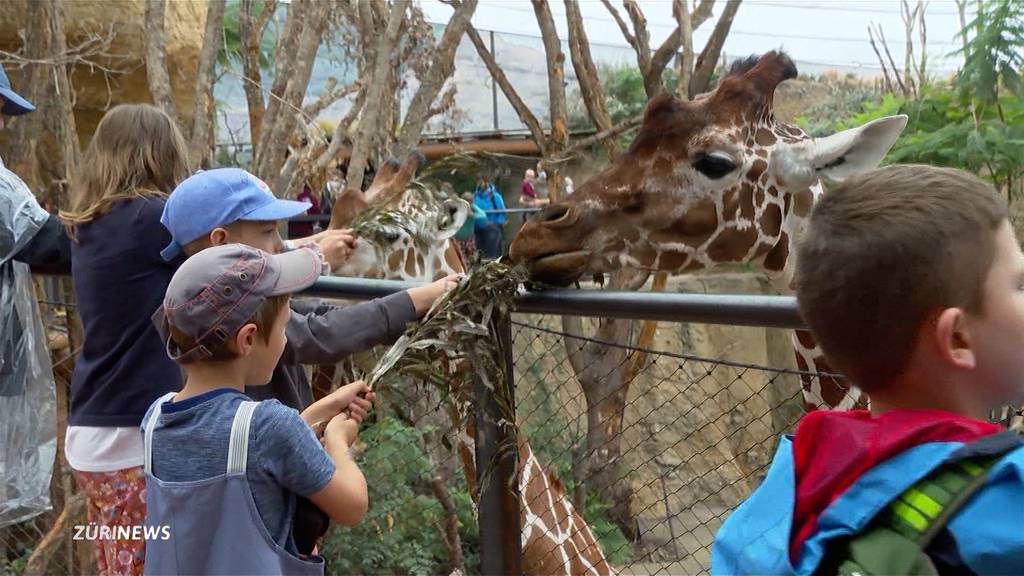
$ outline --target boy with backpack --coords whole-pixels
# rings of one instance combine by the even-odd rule
[[[1019,436],[985,420],[991,410],[1024,399],[1024,258],[1008,218],[1007,206],[991,186],[964,171],[904,164],[853,176],[822,196],[812,212],[797,252],[796,289],[801,314],[831,364],[871,397],[871,411],[816,411],[803,416],[792,437],[784,437],[762,485],[722,524],[711,550],[713,574],[845,574],[1024,573],[1024,503],[1024,450]]]
[[[143,421],[146,486],[146,526],[163,537],[149,540],[146,545],[145,574],[323,574],[323,559],[300,556],[293,537],[292,520],[297,496],[307,497],[335,521],[352,526],[367,512],[367,483],[348,452],[371,397],[367,392],[360,410],[335,415],[326,426],[322,445],[302,415],[275,400],[251,401],[243,392],[248,387],[267,385],[285,347],[289,294],[312,285],[321,272],[321,257],[311,248],[302,248],[275,256],[237,243],[203,250],[185,261],[172,278],[162,305],[153,317],[172,357],[188,375],[183,390],[160,397],[149,409]],[[354,397],[365,384],[359,383],[342,389]]]

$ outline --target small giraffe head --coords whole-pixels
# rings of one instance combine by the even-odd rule
[[[464,224],[469,212],[468,203],[444,191],[437,191],[409,182],[422,158],[416,154],[400,164],[391,162],[382,167],[366,194],[353,188],[346,189],[334,203],[330,229],[352,229],[358,238],[355,253],[334,273],[340,276],[419,281],[432,281],[465,269],[450,239]]]
[[[724,262],[754,262],[781,274],[789,262],[790,246],[821,187],[818,178],[838,179],[877,166],[906,124],[906,116],[887,117],[823,138],[813,139],[797,127],[775,121],[771,105],[777,85],[797,75],[796,67],[785,53],[772,52],[735,63],[714,91],[685,102],[663,93],[649,102],[638,134],[629,149],[607,169],[578,187],[573,195],[548,207],[524,225],[509,248],[513,260],[527,264],[534,279],[554,284],[567,285],[588,272],[608,272],[622,268],[679,272],[711,267]]]

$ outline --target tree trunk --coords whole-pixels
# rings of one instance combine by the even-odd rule
[[[297,19],[303,23],[298,38],[297,47],[294,58],[284,58],[290,62],[287,82],[277,114],[270,121],[269,107],[267,120],[262,128],[262,147],[260,155],[261,161],[257,175],[265,181],[275,181],[285,161],[289,138],[297,124],[303,98],[308,86],[316,54],[318,50],[326,24],[330,4],[316,0],[307,0],[301,4],[296,1],[291,4],[290,11],[301,9]],[[285,190],[276,190],[280,194]]]
[[[694,96],[689,92],[690,80],[692,75],[694,63],[693,42],[693,28],[691,15],[689,7],[689,0],[674,0],[674,10],[681,36],[681,52],[678,62],[678,68],[676,94],[680,99],[687,100]]]
[[[549,104],[551,131],[547,141],[545,156],[556,156],[568,146],[569,138],[565,90],[564,57],[549,5],[547,0],[531,0],[541,33],[546,55],[549,93]],[[555,203],[559,198],[562,180],[559,165],[553,164],[548,171],[548,189],[550,200]]]
[[[367,164],[367,158],[373,144],[373,138],[379,128],[379,119],[382,115],[382,107],[392,100],[385,97],[389,91],[394,92],[393,83],[385,80],[391,75],[391,52],[397,45],[403,22],[409,4],[408,0],[395,0],[391,8],[384,34],[381,35],[375,48],[375,60],[372,67],[372,75],[369,80],[369,88],[366,101],[364,105],[351,155],[346,179],[350,186],[361,188]]]
[[[530,131],[532,139],[537,143],[542,155],[546,155],[546,148],[545,135],[539,121],[516,91],[502,69],[498,66],[494,57],[490,52],[478,32],[473,26],[469,25],[466,32],[471,40],[493,79],[501,89],[507,100],[515,110],[520,119]]]
[[[433,61],[428,72],[421,82],[411,101],[400,131],[397,144],[392,155],[397,158],[403,158],[416,147],[432,110],[431,104],[436,100],[446,82],[451,76],[454,70],[454,60],[458,46],[470,22],[477,5],[477,0],[464,0],[456,9],[454,14],[448,22],[433,54]]]
[[[265,168],[267,161],[265,157],[270,139],[270,128],[274,126],[282,108],[282,102],[295,61],[293,56],[297,53],[300,35],[303,25],[308,0],[298,0],[289,3],[285,22],[275,48],[275,57],[274,80],[270,89],[259,130],[259,139],[253,141],[253,172],[262,178],[270,171]],[[260,86],[254,87],[262,91]]]
[[[260,47],[266,26],[276,9],[276,0],[265,0],[262,11],[257,21],[253,21],[254,0],[241,0],[241,6],[239,22],[239,35],[242,45],[240,54],[243,70],[243,88],[246,96],[250,129],[250,141],[255,148],[260,139],[261,129],[265,111],[265,106],[262,91],[262,78],[260,64]]]
[[[730,30],[734,19],[742,0],[729,0],[712,33],[708,41],[697,60],[694,73],[690,85],[689,94],[694,95],[705,92],[709,89],[711,79],[720,57],[722,48]]]
[[[50,53],[49,31],[47,26],[46,7],[42,2],[30,1],[27,4],[26,23],[24,41],[24,53],[26,58],[32,61],[24,66],[19,83],[16,87],[20,95],[39,107],[50,75],[50,66],[44,62]],[[23,116],[9,126],[10,142],[17,142],[18,146],[9,146],[10,153],[4,160],[6,167],[17,174],[37,197],[40,195],[40,186],[38,164],[40,158],[37,152],[40,138],[43,133],[43,116],[44,110],[40,107],[34,112]]]
[[[153,102],[167,113],[173,121],[178,122],[177,115],[171,95],[170,80],[166,64],[165,23],[165,12],[166,4],[165,0],[146,0],[145,9],[145,58],[148,86]]]
[[[568,24],[568,39],[573,66],[579,82],[584,103],[598,132],[602,132],[612,128],[612,122],[606,106],[606,99],[596,67],[591,57],[590,46],[577,0],[566,0],[566,16]],[[619,153],[619,146],[613,137],[602,141],[610,160],[615,158]]]
[[[919,27],[920,49],[921,54],[918,72],[918,83],[919,93],[924,90],[928,83],[927,68],[927,35],[925,14],[926,6],[921,0],[918,0]]]
[[[608,516],[629,539],[635,541],[638,537],[637,524],[631,509],[632,492],[622,465],[621,430],[629,389],[644,360],[629,353],[630,336],[635,326],[634,321],[617,319],[601,319],[591,343],[578,338],[584,334],[580,317],[565,316],[562,320],[564,333],[571,335],[564,339],[571,365],[583,391],[587,406],[588,432],[582,461],[584,469],[582,474],[588,488],[596,490],[609,507]],[[620,271],[612,274],[608,290],[635,290],[642,286],[648,276],[645,272]],[[644,328],[648,342],[638,341],[636,348],[647,347],[655,331]]]
[[[222,31],[226,0],[209,0],[204,36],[197,73],[192,127],[190,135],[190,149],[191,163],[194,168],[208,168],[212,150],[208,147],[213,128],[214,112],[213,87],[214,77],[214,68],[219,47],[222,43],[223,33]]]
[[[73,108],[74,97],[66,64],[57,64],[53,72],[55,87],[52,99],[54,107],[49,116],[53,120],[50,132],[56,135],[60,146],[63,160],[58,171],[62,180],[66,183],[73,178],[80,162],[80,145]],[[51,43],[54,54],[64,54],[67,50],[65,33],[63,25],[64,19],[64,6],[60,0],[51,0],[50,24]]]

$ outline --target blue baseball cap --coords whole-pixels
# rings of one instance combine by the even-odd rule
[[[181,251],[183,246],[203,236],[218,227],[225,226],[237,221],[274,221],[287,219],[304,213],[311,207],[311,203],[283,200],[276,198],[265,183],[247,171],[237,168],[220,168],[198,172],[180,183],[169,196],[162,213],[161,222],[173,237],[171,243],[160,252],[165,261],[170,261]]]
[[[1,64],[0,66],[0,97],[3,97],[4,101],[2,108],[0,108],[0,113],[10,116],[15,116],[29,113],[35,110],[35,107],[29,102],[12,90],[10,82]]]

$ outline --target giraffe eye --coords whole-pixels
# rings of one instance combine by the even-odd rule
[[[730,158],[720,153],[700,153],[695,159],[692,164],[694,168],[709,178],[715,180],[723,177],[736,169],[736,163]]]

